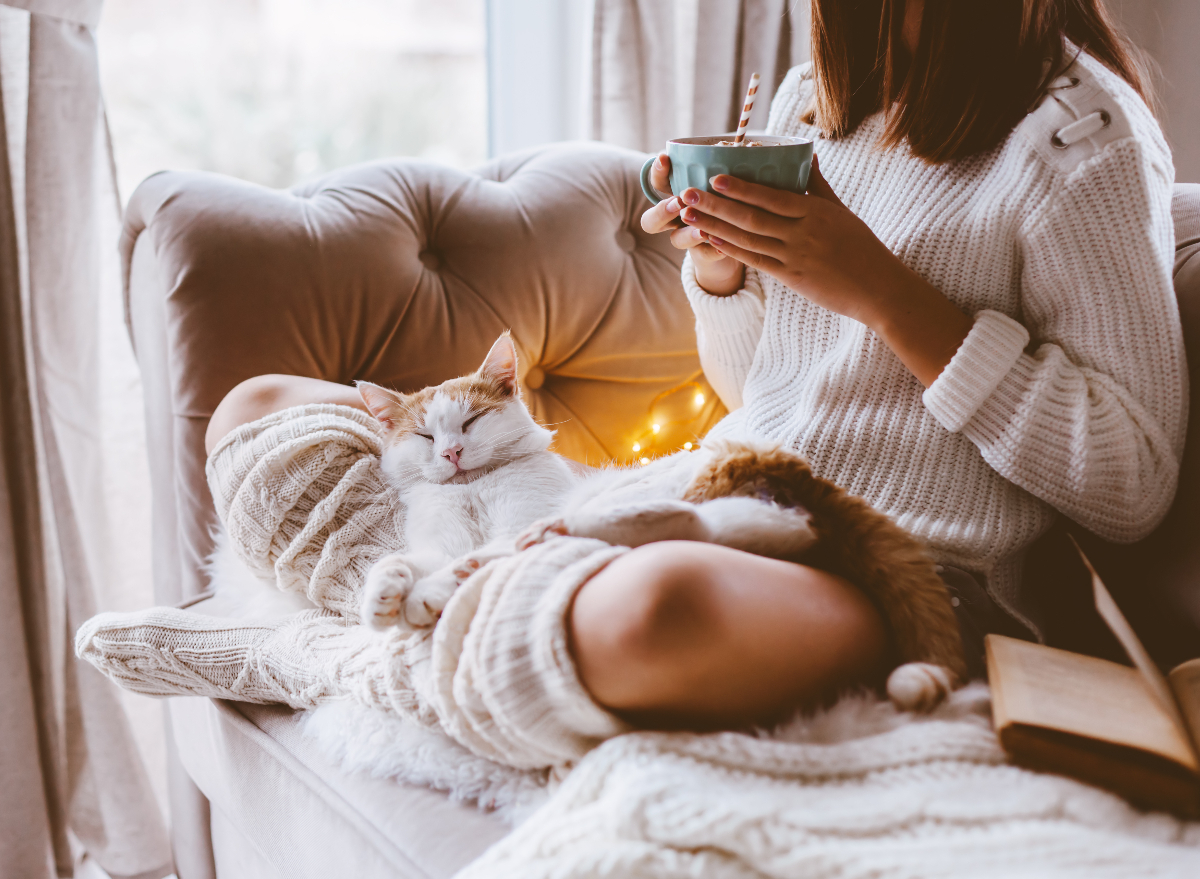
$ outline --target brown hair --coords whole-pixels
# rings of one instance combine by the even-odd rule
[[[811,0],[814,96],[802,119],[819,127],[827,138],[848,136],[869,115],[888,107],[887,125],[881,145],[894,146],[906,140],[914,154],[934,164],[975,154],[999,144],[1031,109],[1051,81],[1074,60],[1065,56],[1064,38],[1079,46],[1128,82],[1153,107],[1153,100],[1145,63],[1139,51],[1120,33],[1101,0],[925,0],[918,41],[911,56],[901,39],[905,0]]]

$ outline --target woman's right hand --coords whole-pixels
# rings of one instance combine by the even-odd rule
[[[650,178],[651,185],[663,200],[642,214],[641,223],[643,230],[652,234],[670,230],[670,241],[674,247],[689,251],[692,255],[697,283],[707,292],[717,295],[730,295],[740,289],[744,278],[744,265],[736,260],[722,254],[706,241],[698,229],[685,225],[679,217],[683,205],[678,197],[671,195],[669,179],[670,159],[663,151],[651,167]]]

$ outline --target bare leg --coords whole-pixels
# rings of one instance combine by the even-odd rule
[[[582,682],[598,702],[642,727],[734,728],[779,718],[797,706],[818,704],[848,686],[880,683],[887,669],[888,639],[882,617],[864,595],[847,581],[816,569],[750,554],[717,545],[679,541],[650,544],[630,551],[591,579],[579,592],[569,619],[572,647]]]
[[[333,403],[350,406],[366,411],[358,391],[353,387],[306,377],[276,374],[255,376],[241,383],[229,392],[217,407],[210,419],[205,438],[206,452],[210,452],[223,437],[241,425],[293,406],[311,403]]]

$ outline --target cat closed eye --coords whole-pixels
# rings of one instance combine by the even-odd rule
[[[416,435],[432,442],[433,440],[433,436],[429,434],[417,432]]]
[[[480,412],[468,418],[463,424],[462,429],[464,432],[474,423],[486,413]]]

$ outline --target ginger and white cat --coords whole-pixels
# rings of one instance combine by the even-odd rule
[[[657,540],[684,539],[712,542],[779,558],[794,557],[816,541],[805,511],[743,497],[720,498],[693,505],[680,497],[708,454],[677,455],[640,469],[581,469],[548,450],[554,433],[536,423],[520,398],[516,349],[507,332],[498,339],[476,373],[407,395],[365,382],[357,383],[366,406],[386,430],[382,469],[399,489],[406,508],[404,530],[409,549],[382,558],[369,571],[361,607],[361,621],[376,628],[432,626],[459,583],[481,565],[558,532],[594,537],[619,545],[637,546]]]
[[[929,710],[966,678],[961,639],[949,597],[924,546],[862,500],[815,476],[802,458],[782,447],[731,442],[703,443],[698,451],[677,453],[640,468],[579,469],[548,450],[553,434],[536,423],[520,398],[516,351],[507,333],[497,340],[478,372],[406,396],[362,381],[358,385],[368,409],[387,430],[382,467],[399,488],[406,507],[405,533],[409,549],[380,558],[368,574],[362,605],[362,621],[374,627],[431,627],[460,582],[485,563],[558,534],[601,539],[612,544],[634,547],[655,541],[677,539],[716,543],[766,556],[811,564],[844,576],[866,592],[888,620],[901,664],[888,679],[888,695],[902,708]]]
[[[594,538],[631,548],[655,541],[677,539],[716,543],[761,555],[808,564],[838,574],[861,588],[883,613],[891,631],[899,664],[888,679],[888,694],[900,708],[928,710],[966,679],[962,645],[949,597],[924,546],[862,500],[813,474],[805,461],[790,450],[752,442],[706,441],[697,451],[676,453],[636,468],[580,468],[548,450],[553,433],[538,425],[520,399],[516,351],[507,333],[497,341],[476,373],[407,395],[362,382],[358,386],[368,409],[386,429],[382,467],[405,501],[406,550],[382,557],[369,571],[361,604],[361,621],[379,629],[397,626],[410,630],[432,626],[459,584],[482,565],[559,534]],[[314,606],[304,595],[281,592],[272,579],[251,573],[220,534],[209,572],[218,594],[205,612],[272,621]]]

